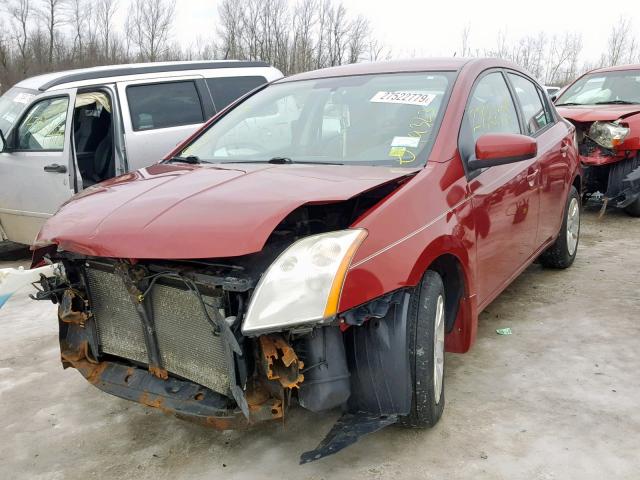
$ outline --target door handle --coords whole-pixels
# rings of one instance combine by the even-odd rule
[[[54,163],[49,165],[44,166],[44,170],[45,172],[58,173],[67,173],[67,167],[64,165],[62,165]]]
[[[568,140],[563,140],[561,144],[561,146],[560,150],[563,157],[566,157],[567,153],[568,152],[570,147],[569,142]]]
[[[526,177],[529,185],[532,187],[535,185],[536,181],[536,179],[539,173],[539,169],[537,169],[532,172],[533,173],[529,173]]]

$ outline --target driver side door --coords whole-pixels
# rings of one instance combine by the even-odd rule
[[[71,121],[75,100],[75,88],[39,95],[28,108],[7,136],[5,148],[0,154],[0,222],[10,241],[26,244],[31,244],[45,221],[67,200],[74,194],[73,181],[74,172],[71,151]]]

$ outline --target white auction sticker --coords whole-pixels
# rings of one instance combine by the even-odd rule
[[[428,106],[435,98],[435,94],[427,94],[422,92],[408,91],[378,91],[370,100],[370,102],[379,103],[385,103],[404,104],[422,106]]]
[[[391,145],[393,147],[402,147],[417,148],[420,141],[420,137],[401,136],[397,136],[393,138]]]
[[[13,100],[16,103],[18,103],[25,104],[27,103],[35,96],[32,94],[22,92],[15,96]]]

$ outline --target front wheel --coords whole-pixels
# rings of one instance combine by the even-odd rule
[[[442,415],[445,401],[444,391],[445,351],[444,345],[445,335],[445,298],[444,285],[440,276],[436,271],[427,270],[421,282],[412,293],[407,322],[407,332],[408,350],[411,370],[412,390],[412,402],[410,414],[400,420],[403,426],[423,428],[434,426],[439,420]]]
[[[540,257],[540,262],[543,266],[551,268],[562,269],[570,267],[574,262],[577,252],[580,230],[580,222],[581,206],[580,195],[575,187],[571,186],[565,209],[564,218],[560,232],[556,240]]]

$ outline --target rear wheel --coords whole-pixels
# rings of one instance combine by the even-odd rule
[[[640,197],[626,207],[624,209],[626,213],[634,217],[640,217]]]
[[[439,420],[442,414],[445,402],[444,389],[444,372],[445,360],[444,353],[445,323],[445,299],[444,286],[440,275],[434,271],[428,270],[425,274],[421,282],[412,294],[407,325],[408,333],[408,350],[411,368],[412,386],[412,404],[410,414],[400,420],[404,426],[422,428],[434,426]]]
[[[580,220],[581,206],[580,195],[575,187],[571,186],[565,209],[564,218],[560,232],[554,244],[545,251],[540,257],[540,262],[543,266],[551,268],[562,269],[568,268],[574,262],[578,247],[580,228]]]

